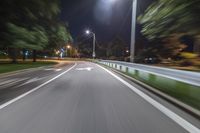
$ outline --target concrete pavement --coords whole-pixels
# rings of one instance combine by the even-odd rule
[[[48,83],[36,89],[32,92],[24,96],[9,104],[0,110],[0,133],[183,133],[193,131],[197,133],[200,131],[196,125],[200,125],[200,121],[191,121],[183,119],[178,119],[179,123],[170,117],[175,116],[165,115],[170,111],[162,112],[163,107],[157,103],[157,108],[152,102],[157,102],[150,98],[144,99],[148,97],[138,89],[116,75],[116,77],[107,71],[93,63],[83,62],[78,62],[75,67],[69,66],[64,67],[62,71],[58,72],[53,71],[49,73],[50,72],[45,71],[49,78],[41,81],[36,84],[33,81],[32,85],[28,84],[25,88],[34,88],[40,84]],[[53,80],[50,80],[57,75],[61,75]],[[40,75],[46,75],[39,71]],[[70,67],[71,71],[67,71]]]

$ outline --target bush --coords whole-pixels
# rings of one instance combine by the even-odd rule
[[[186,59],[195,59],[199,56],[197,54],[186,52],[182,52],[180,56]]]
[[[0,59],[4,59],[8,58],[8,56],[5,52],[1,51],[0,52]]]
[[[180,64],[180,66],[186,67],[187,66],[191,66],[195,65],[194,62],[193,62],[189,60],[183,60]]]

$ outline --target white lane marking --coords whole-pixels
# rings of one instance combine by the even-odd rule
[[[86,71],[84,70],[89,71],[90,71],[94,68],[90,67],[85,67],[87,68],[76,68],[76,70],[81,71]]]
[[[49,68],[47,69],[43,69],[46,71],[54,71],[58,72],[62,70],[62,69]]]
[[[136,93],[152,105],[167,116],[174,121],[183,128],[189,132],[194,133],[200,133],[200,129],[196,127],[189,122],[184,119],[164,106],[158,102],[156,101],[152,98],[136,88],[118,76],[105,68],[97,64],[97,66],[98,66],[107,72],[122,83],[128,87],[133,91]]]
[[[43,70],[49,71],[54,70],[54,68],[47,68],[49,69],[45,69]]]
[[[47,77],[44,77],[40,78],[36,77],[37,78],[33,78],[24,83],[20,85],[16,86],[16,88],[26,85],[30,83],[38,81],[43,79]]]
[[[53,78],[40,85],[37,87],[36,87],[29,91],[11,100],[1,105],[0,106],[0,110],[4,108],[17,101],[28,95],[33,92],[37,90],[51,82],[60,77],[74,68],[77,64],[76,62],[74,65],[67,70],[65,71]]]
[[[17,83],[28,79],[29,78],[14,78],[16,79],[8,80],[10,81],[5,84],[1,85],[1,87],[5,87],[12,86],[12,85]]]
[[[55,71],[59,72],[60,71],[63,69],[56,69]]]
[[[0,86],[6,84],[7,84],[15,80],[16,79],[9,79],[11,80],[6,80],[0,83]]]

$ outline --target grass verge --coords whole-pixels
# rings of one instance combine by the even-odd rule
[[[157,89],[177,99],[178,100],[182,101],[182,102],[187,104],[199,110],[200,110],[200,96],[199,98],[200,91],[200,87],[196,86],[181,82],[177,81],[176,81],[159,76],[153,75],[154,74],[149,74],[148,79],[147,76],[139,76],[136,74],[132,74],[125,72],[125,74],[130,76],[142,82],[147,84],[148,85],[152,86],[152,87]]]

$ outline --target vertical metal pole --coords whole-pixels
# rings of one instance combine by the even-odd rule
[[[93,60],[96,56],[95,49],[96,45],[95,47],[96,39],[95,33],[93,33],[93,56],[92,54]]]
[[[133,0],[132,15],[132,19],[131,34],[131,39],[130,54],[130,61],[133,62],[134,62],[135,58],[135,45],[136,31],[136,19],[137,5],[137,0]]]

